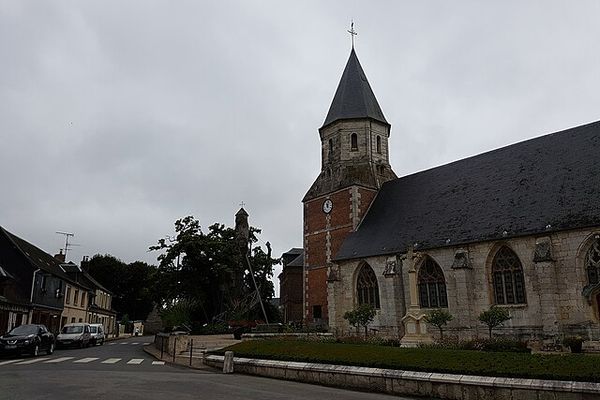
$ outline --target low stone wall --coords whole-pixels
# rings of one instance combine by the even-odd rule
[[[179,354],[183,351],[185,351],[188,349],[189,335],[174,335],[163,333],[159,333],[155,335],[154,344],[156,349],[164,351],[164,353],[172,355],[175,350],[175,354]]]
[[[530,379],[503,378],[418,372],[322,364],[277,361],[241,358],[234,358],[234,372],[269,377],[372,392],[378,392],[399,395],[422,396],[456,400],[492,399],[497,400],[535,400],[542,399],[565,400],[577,400],[600,399],[600,384],[595,383]],[[224,356],[209,355],[205,357],[204,364],[222,369]]]

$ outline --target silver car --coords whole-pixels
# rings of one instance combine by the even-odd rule
[[[77,347],[81,348],[89,346],[91,338],[90,331],[90,325],[86,323],[70,323],[63,326],[61,333],[57,336],[56,341],[56,347]]]

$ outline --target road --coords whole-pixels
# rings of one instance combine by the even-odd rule
[[[225,375],[214,369],[195,370],[158,362],[143,351],[143,344],[152,341],[151,336],[110,342],[85,349],[70,349],[58,350],[51,356],[8,358],[0,359],[0,400],[91,399],[163,400],[168,399],[255,399],[259,400],[332,399],[365,400],[403,399],[399,397],[350,391],[313,385],[242,375]]]

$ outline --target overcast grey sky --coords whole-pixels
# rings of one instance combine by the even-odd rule
[[[0,168],[1,174],[0,225],[52,254],[65,245],[63,237],[53,233],[58,230],[76,233],[70,259],[79,262],[82,256],[108,252],[128,262],[139,259],[156,264],[156,254],[146,251],[157,239],[173,232],[174,220],[192,214],[206,227],[216,221],[231,225],[241,200],[245,202],[252,226],[263,228],[262,240],[271,242],[276,256],[302,244],[302,198],[320,170],[320,144],[318,135],[349,54],[350,40],[346,31],[352,17],[355,21],[357,54],[388,121],[392,124],[390,153],[393,170],[401,176],[523,140],[600,119],[600,1],[267,1],[0,1]]]

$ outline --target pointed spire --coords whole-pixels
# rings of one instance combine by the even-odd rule
[[[369,118],[388,124],[378,103],[353,48],[352,50],[328,113],[323,126],[324,127],[338,120],[344,119],[363,118]]]

